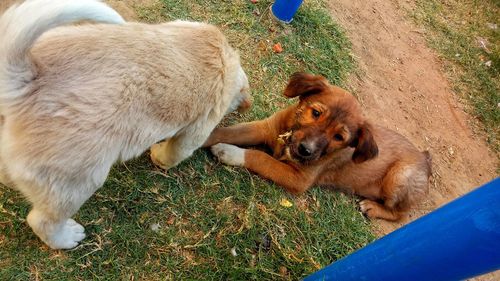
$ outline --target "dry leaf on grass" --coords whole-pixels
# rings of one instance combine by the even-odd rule
[[[279,203],[280,205],[284,207],[289,208],[293,206],[293,203],[286,199],[287,198],[282,198]]]
[[[272,50],[273,48],[273,52],[277,53],[281,53],[283,50],[281,43],[275,43],[277,44],[273,45]]]

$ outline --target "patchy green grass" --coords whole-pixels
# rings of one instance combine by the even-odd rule
[[[0,186],[0,280],[46,279],[50,280],[127,279],[133,280],[180,279],[258,280],[299,279],[359,248],[374,239],[369,224],[357,209],[355,198],[336,192],[315,188],[304,195],[296,197],[290,195],[277,186],[241,168],[227,167],[215,161],[208,151],[198,150],[192,158],[164,174],[153,166],[146,155],[125,164],[115,166],[104,186],[78,212],[76,219],[85,226],[88,236],[79,247],[70,251],[51,251],[36,238],[24,221],[30,207],[20,194]],[[151,6],[138,8],[138,13],[143,21],[152,23],[181,18],[209,22],[220,27],[234,47],[240,50],[243,63],[251,82],[255,103],[251,112],[243,116],[231,115],[224,123],[230,123],[265,117],[291,102],[280,95],[290,74],[299,70],[321,73],[337,84],[342,84],[353,65],[348,41],[337,25],[331,21],[321,0],[306,1],[290,26],[283,26],[273,21],[267,11],[272,1],[260,1],[256,4],[246,1],[191,1],[166,0]],[[272,46],[279,42],[283,47],[283,53],[273,54]],[[287,208],[279,205],[282,198],[291,201],[294,206]]]
[[[452,82],[453,90],[461,97],[465,98],[473,107],[472,111],[483,124],[490,144],[496,151],[500,152],[500,47],[500,30],[498,26],[500,17],[500,2],[492,0],[477,1],[473,0],[448,0],[444,1],[432,0],[417,0],[417,6],[413,15],[417,22],[426,27],[430,45],[436,49],[443,59],[445,70]]]

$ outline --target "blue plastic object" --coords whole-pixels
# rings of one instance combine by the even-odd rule
[[[279,20],[285,23],[289,23],[292,21],[293,17],[300,6],[302,4],[303,0],[276,0],[272,6],[271,9],[273,15]]]
[[[398,230],[397,230],[309,276],[305,280],[402,280],[461,280],[500,269],[500,178],[493,181],[459,198]]]

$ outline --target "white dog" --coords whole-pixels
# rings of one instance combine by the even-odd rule
[[[41,240],[54,249],[74,248],[85,237],[84,228],[71,218],[85,201],[103,184],[113,163],[136,157],[160,140],[169,139],[152,151],[152,158],[164,168],[172,167],[192,154],[194,150],[201,146],[226,113],[240,106],[249,106],[248,82],[236,52],[230,47],[224,37],[215,27],[202,23],[175,22],[158,25],[151,25],[127,23],[112,9],[97,0],[27,0],[22,4],[11,7],[0,17],[0,64],[1,162],[2,182],[18,189],[29,199],[33,207],[27,218],[28,223]],[[59,26],[81,20],[89,20],[108,24]]]

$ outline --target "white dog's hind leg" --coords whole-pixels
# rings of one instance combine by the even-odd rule
[[[68,249],[76,247],[80,241],[85,238],[84,227],[76,222],[71,218],[78,210],[81,206],[94,192],[97,188],[81,182],[74,181],[70,183],[66,182],[50,186],[39,186],[32,182],[24,182],[18,181],[16,185],[32,204],[33,208],[27,218],[27,222],[39,238],[49,246],[54,249]]]
[[[46,213],[38,209],[34,208],[29,214],[27,218],[27,222],[40,239],[53,249],[70,249],[76,247],[80,241],[85,238],[84,227],[79,224],[72,219],[69,218],[65,219],[54,220]]]
[[[28,178],[35,172],[27,173],[28,170],[18,170],[18,173],[11,176],[16,188],[32,203],[33,208],[27,218],[27,222],[39,238],[49,246],[54,249],[68,249],[76,247],[80,241],[85,238],[84,228],[71,218],[80,208],[104,182],[109,172],[111,166],[110,162],[99,165],[84,165],[78,170],[78,174],[72,171],[50,170],[47,169],[42,172],[38,170],[31,170],[38,172],[37,177],[38,182]]]

